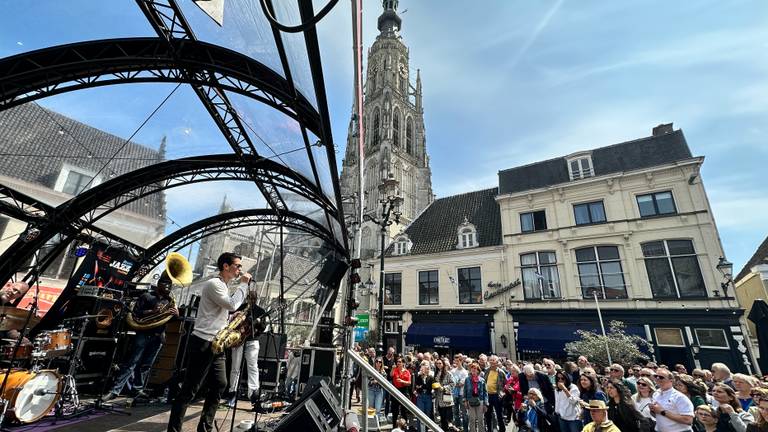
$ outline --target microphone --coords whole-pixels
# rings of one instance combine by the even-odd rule
[[[53,391],[49,391],[44,388],[38,388],[40,389],[36,389],[33,393],[34,396],[43,396],[49,394],[57,394],[60,392]]]

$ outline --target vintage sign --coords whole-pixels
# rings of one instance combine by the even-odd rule
[[[436,347],[442,347],[446,348],[450,346],[451,340],[451,338],[446,336],[437,336],[433,337],[433,345]]]
[[[483,296],[485,300],[490,299],[506,292],[520,285],[521,283],[520,279],[517,280],[507,285],[503,285],[499,282],[488,282],[488,288],[492,288],[496,291],[486,291]]]

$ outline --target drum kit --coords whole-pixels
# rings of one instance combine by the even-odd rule
[[[21,424],[29,424],[37,421],[53,411],[59,416],[67,412],[77,413],[81,406],[72,374],[79,360],[73,357],[72,330],[62,327],[53,330],[43,331],[36,335],[31,344],[21,333],[17,338],[0,338],[0,364],[6,370],[2,381],[0,403],[4,404],[4,416]],[[13,334],[13,331],[20,332],[33,327],[40,319],[31,315],[29,310],[8,306],[0,307],[0,332]],[[51,361],[66,360],[71,368],[63,376],[58,369],[50,368]],[[77,319],[95,318],[100,315],[86,315]]]

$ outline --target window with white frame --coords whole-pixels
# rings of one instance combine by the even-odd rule
[[[606,222],[606,218],[603,201],[597,201],[588,203],[574,204],[573,206],[576,225],[585,225]]]
[[[675,347],[686,347],[683,337],[682,330],[679,328],[655,328],[654,331],[656,338],[656,343],[658,346]]]
[[[706,290],[696,254],[691,240],[662,240],[642,244],[641,246],[651,289],[655,298],[685,298],[706,297]]]
[[[457,230],[458,238],[457,248],[460,249],[472,248],[478,246],[477,236],[477,232],[475,226],[469,222],[465,216],[463,224],[459,225]]]
[[[606,299],[627,298],[627,293],[618,247],[614,246],[593,246],[575,250],[577,264],[581,288],[584,298],[592,298],[596,290],[598,297]]]
[[[410,249],[410,242],[408,238],[404,236],[396,238],[394,245],[393,251],[393,255],[405,255],[409,253]]]
[[[522,281],[524,289],[524,295],[526,299],[552,299],[561,297],[558,272],[555,252],[548,251],[521,254],[521,265]]]
[[[725,330],[716,328],[698,328],[694,330],[695,334],[700,347],[704,348],[725,349],[730,349]]]
[[[576,180],[594,176],[594,172],[590,154],[585,156],[575,157],[568,160],[569,174],[571,180]]]

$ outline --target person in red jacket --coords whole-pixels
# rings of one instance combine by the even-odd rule
[[[405,366],[403,357],[399,357],[396,362],[396,365],[391,374],[392,381],[395,387],[404,395],[408,397],[412,381],[411,373]],[[393,424],[397,424],[398,417],[400,415],[407,420],[408,412],[394,397],[391,400],[392,422]]]
[[[505,413],[506,422],[509,423],[514,416],[515,413],[521,409],[523,397],[520,391],[519,375],[520,370],[511,360],[507,360],[505,364],[507,375],[504,388],[504,392],[503,405]]]

